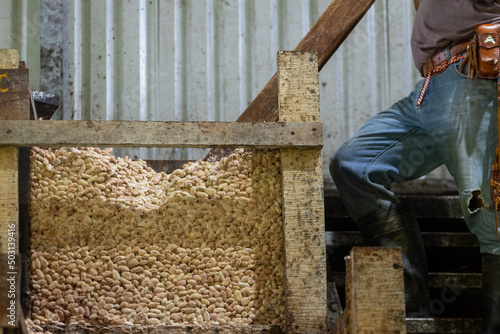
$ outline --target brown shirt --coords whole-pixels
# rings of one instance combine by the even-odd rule
[[[415,64],[422,75],[422,67],[429,58],[439,50],[444,48],[455,42],[461,41],[472,37],[475,25],[486,23],[500,22],[500,0],[421,0],[415,19],[413,29],[411,41],[412,51]]]

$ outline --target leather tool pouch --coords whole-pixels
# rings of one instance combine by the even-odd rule
[[[483,24],[475,27],[475,33],[468,46],[467,51],[466,58],[462,63],[460,67],[460,72],[465,73],[466,67],[469,78],[475,78],[494,79],[499,77],[500,73],[500,23],[493,24]]]
[[[477,41],[477,73],[480,78],[491,79],[499,78],[500,72],[500,24],[485,24],[477,26],[475,29]]]

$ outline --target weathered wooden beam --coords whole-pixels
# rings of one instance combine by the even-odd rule
[[[350,254],[346,259],[346,307],[341,317],[330,331],[330,334],[394,333],[406,333],[404,287],[404,282],[401,250],[397,248],[377,247],[353,247]]]
[[[294,51],[316,51],[318,56],[318,71],[322,68],[369,9],[375,0],[333,0],[324,12],[310,30],[303,38],[295,48]],[[278,81],[277,74],[274,74],[266,85],[241,115],[237,119],[238,122],[273,122],[278,120]],[[212,149],[205,159],[210,160],[218,160],[228,153],[220,149]]]
[[[473,318],[448,318],[450,319],[442,318],[415,318],[407,320],[407,329],[408,333],[433,334],[440,333],[468,334],[473,333],[480,333],[481,329],[481,319]]]
[[[322,124],[318,122],[300,123],[253,123],[219,122],[152,122],[130,121],[2,121],[0,125],[0,146],[16,146],[25,147],[36,146],[55,147],[72,146],[121,147],[175,147],[179,148],[196,147],[244,147],[267,148],[292,147],[321,147],[323,143],[322,135]]]
[[[233,326],[225,325],[209,325],[205,326],[193,325],[155,325],[153,329],[151,326],[137,325],[80,325],[76,324],[62,325],[56,325],[52,324],[43,326],[44,329],[54,334],[111,334],[145,333],[186,334],[271,334],[278,334],[283,332],[276,326],[250,325]]]
[[[324,333],[326,329],[326,286],[326,264],[324,223],[322,153],[320,148],[299,150],[295,149],[281,149],[281,157],[283,196],[285,269],[285,306],[286,310],[285,329],[287,333]],[[317,66],[317,54],[313,52],[278,52],[278,62],[280,121],[306,122],[319,121],[320,117],[319,104],[319,87]]]
[[[479,243],[477,237],[473,234],[469,232],[422,232],[422,237],[425,247],[457,247],[462,248],[466,247],[475,248],[479,248]],[[326,246],[337,248],[343,245],[361,246],[364,241],[360,231],[328,231],[326,234]]]
[[[20,287],[19,226],[19,175],[18,170],[20,157],[18,147],[0,147],[0,279],[1,283],[0,288],[0,327],[12,328],[18,326],[20,305]],[[19,68],[19,55],[17,50],[3,49],[0,53],[0,119],[0,123],[7,122],[3,120],[29,120],[29,98],[30,94],[28,78],[28,70]]]
[[[21,69],[17,68],[15,69],[0,69],[0,93],[2,94],[0,98],[0,114],[3,120],[22,120],[29,119],[30,97],[31,93],[29,87],[29,72],[27,68]]]

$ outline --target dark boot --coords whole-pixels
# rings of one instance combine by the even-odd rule
[[[482,328],[481,333],[493,333],[497,334],[500,333],[500,256],[488,254],[483,254],[482,279],[481,301],[482,305]]]
[[[364,217],[357,223],[366,242],[370,246],[382,246],[399,247],[402,249],[404,273],[405,290],[406,312],[408,317],[425,316],[429,316],[429,311],[430,297],[428,285],[428,271],[426,255],[419,226],[412,208],[410,206],[394,205],[391,207],[374,212]]]

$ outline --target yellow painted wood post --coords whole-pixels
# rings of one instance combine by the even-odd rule
[[[282,181],[283,187],[284,234],[285,270],[285,281],[286,333],[326,333],[326,294],[326,263],[322,160],[321,148],[314,149],[281,149]],[[319,102],[318,60],[316,52],[278,52],[279,117],[279,122],[320,122]]]

